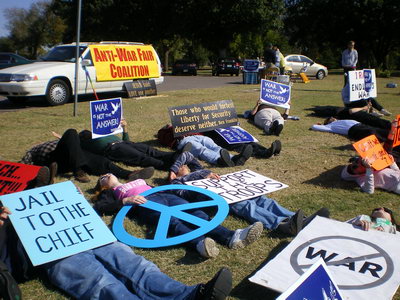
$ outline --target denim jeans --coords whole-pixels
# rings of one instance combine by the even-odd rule
[[[276,229],[279,223],[295,214],[290,211],[279,205],[276,201],[265,196],[260,196],[258,197],[238,202],[230,205],[230,210],[236,215],[252,223],[259,221],[263,223],[264,227],[267,229]]]
[[[180,150],[189,142],[192,144],[192,148],[190,151],[195,157],[199,159],[207,162],[211,164],[217,164],[217,161],[220,157],[220,152],[223,148],[219,146],[210,138],[206,136],[200,135],[195,135],[191,136],[188,136],[179,141],[179,144],[177,145],[177,149]]]
[[[168,206],[174,206],[188,203],[190,202],[174,194],[159,192],[145,197],[150,201],[152,201]],[[154,226],[158,223],[160,212],[139,206],[134,209],[133,216],[143,223]],[[175,217],[171,217],[169,228],[169,236],[178,236],[192,231],[198,227],[187,223]],[[206,234],[206,235],[212,238],[217,242],[223,245],[228,246],[231,239],[235,232],[220,225]],[[187,212],[199,218],[210,220],[210,217],[203,211],[199,209],[187,210]],[[195,249],[197,243],[205,238],[203,235],[187,242],[187,246]]]
[[[187,286],[179,282],[172,279],[160,271],[157,266],[143,257],[134,253],[131,248],[119,242],[106,245],[73,255],[63,259],[49,263],[43,266],[51,282],[56,286],[75,298],[82,300],[87,299],[105,299],[103,300],[122,299],[193,299],[198,286]]]

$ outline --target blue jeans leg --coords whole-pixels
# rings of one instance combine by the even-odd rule
[[[177,148],[180,150],[184,147],[185,144],[189,142],[192,144],[192,148],[190,151],[195,157],[199,159],[207,162],[211,164],[217,164],[217,160],[219,159],[220,155],[220,151],[222,148],[216,144],[211,138],[205,136],[199,135],[190,136],[186,137],[182,140],[180,142]]]
[[[254,198],[235,203],[230,206],[231,211],[236,215],[243,218],[248,221],[252,223],[259,221],[263,223],[264,227],[267,229],[276,229],[279,224],[284,220],[294,215],[294,213],[279,205],[276,201],[265,196],[260,196],[255,198]]]
[[[45,268],[51,281],[57,286],[70,294],[77,299],[135,299],[192,299],[198,286],[187,286],[179,282],[172,279],[163,273],[152,263],[141,256],[135,254],[130,247],[118,242],[111,244],[77,254],[61,260],[47,264]]]

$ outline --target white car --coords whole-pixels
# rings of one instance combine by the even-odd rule
[[[29,97],[36,96],[43,96],[50,105],[60,105],[66,103],[74,93],[76,44],[67,44],[54,47],[41,61],[29,64],[12,67],[0,70],[0,95],[5,96],[11,101],[16,103],[24,101]],[[96,81],[96,70],[93,63],[89,47],[89,43],[80,43],[79,74],[78,94],[88,94],[93,92],[90,80],[92,81],[96,92],[103,92],[124,91],[124,82],[132,82],[132,79],[117,80],[111,81]],[[154,51],[158,64],[160,77],[148,79],[155,79],[156,84],[162,83],[164,79],[161,75],[161,64],[156,51]],[[134,45],[144,45],[141,43],[131,43],[104,42],[96,44],[106,44],[123,46],[123,44]]]
[[[306,56],[302,55],[292,54],[285,57],[286,66],[291,68],[293,73],[299,73],[302,71],[308,76],[312,77],[316,77],[316,78],[321,80],[322,79],[328,75],[328,71],[327,67],[324,66],[315,62]]]

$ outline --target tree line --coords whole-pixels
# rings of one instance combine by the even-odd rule
[[[157,50],[166,67],[178,58],[192,58],[201,65],[209,64],[218,57],[257,58],[262,56],[267,43],[277,44],[283,54],[304,54],[332,69],[340,66],[341,53],[349,40],[354,40],[360,57],[360,66],[377,68],[381,70],[400,68],[400,35],[396,32],[400,22],[400,1],[394,0],[211,0],[82,0],[81,41],[137,41],[153,44]],[[4,13],[10,34],[0,39],[0,51],[13,51],[34,59],[56,44],[75,42],[76,24],[77,0],[49,0],[32,4],[28,9],[15,8],[7,9]]]

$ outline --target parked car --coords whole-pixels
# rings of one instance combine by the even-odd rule
[[[307,76],[314,77],[321,80],[322,79],[328,75],[328,71],[327,67],[324,66],[315,62],[311,59],[306,56],[302,55],[292,54],[285,57],[286,66],[291,68],[293,73],[300,73],[301,70],[304,69],[306,70],[305,73]]]
[[[7,53],[1,52],[0,55],[0,69],[2,69],[10,67],[19,65],[32,63],[33,61],[21,56],[17,54],[11,53]]]
[[[238,76],[240,71],[240,67],[241,63],[238,59],[230,58],[219,58],[212,66],[212,76],[218,76],[221,74],[230,74],[231,76],[235,75]]]
[[[172,69],[172,75],[185,74],[187,74],[195,76],[197,75],[197,64],[193,60],[185,59],[181,59],[174,62]]]
[[[74,92],[75,74],[75,62],[76,44],[66,44],[52,48],[40,61],[29,64],[4,69],[0,71],[0,95],[5,96],[12,102],[21,102],[32,96],[43,96],[50,105],[60,105],[66,103]],[[100,51],[96,55],[96,61],[100,61],[105,62],[106,70],[112,70],[115,80],[97,80],[96,71],[88,44],[101,47],[104,46],[115,46],[122,51],[118,54],[122,56],[122,60],[126,63],[130,61],[141,61],[143,66],[140,67],[140,72],[144,69],[150,70],[154,73],[158,73],[159,77],[148,79],[154,79],[157,85],[162,83],[164,78],[161,75],[161,64],[158,55],[152,46],[141,43],[117,42],[103,42],[99,43],[81,43],[79,51],[80,55],[79,60],[79,75],[78,94],[88,94],[93,92],[91,87],[90,80],[91,79],[97,92],[105,92],[124,91],[124,82],[132,82],[132,76],[133,72],[138,72],[139,67],[134,67],[114,65],[112,61],[116,60],[117,54],[113,53],[115,55],[110,55],[109,51]],[[146,57],[148,51],[139,51],[141,56],[136,57],[132,50],[123,50],[135,46],[139,47],[144,46],[148,49],[154,50]],[[155,59],[157,66],[153,67]],[[142,76],[141,79],[147,79]]]

